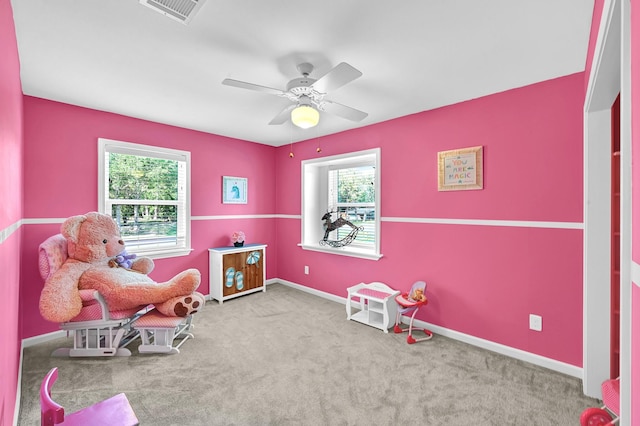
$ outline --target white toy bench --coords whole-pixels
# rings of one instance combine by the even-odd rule
[[[384,283],[378,282],[374,282],[369,284],[362,283],[348,288],[348,295],[346,303],[347,319],[356,321],[382,330],[387,333],[395,318],[397,311],[397,305],[394,298],[401,293],[392,289]],[[353,311],[354,307],[356,310],[355,314]]]

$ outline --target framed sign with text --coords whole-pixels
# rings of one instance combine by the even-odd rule
[[[483,146],[466,148],[447,151],[438,152],[438,191],[466,190],[483,189]]]

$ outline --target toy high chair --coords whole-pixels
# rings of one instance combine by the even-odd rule
[[[422,281],[417,281],[412,286],[409,292],[396,296],[395,301],[399,305],[396,317],[396,322],[394,328],[394,332],[397,333],[408,332],[407,343],[410,344],[431,339],[433,336],[432,332],[426,329],[414,329],[413,324],[414,318],[420,307],[427,305],[428,301],[425,295],[426,287],[426,282]],[[410,313],[408,312],[412,312],[408,328],[401,328],[401,321],[402,315]],[[417,339],[413,337],[412,332],[415,330],[423,331],[426,336]]]
[[[620,406],[620,378],[619,378],[607,380],[601,384],[602,394],[602,399],[604,406],[600,408],[589,408],[583,411],[580,418],[580,426],[606,426],[618,424],[619,420]]]

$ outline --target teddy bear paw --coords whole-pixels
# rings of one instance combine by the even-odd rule
[[[204,297],[200,293],[196,293],[185,297],[174,306],[174,311],[176,316],[185,317],[198,312],[204,305],[205,303]]]
[[[163,303],[155,305],[157,310],[168,316],[186,317],[200,311],[205,306],[205,300],[203,295],[197,292],[195,292],[189,295],[177,297]]]

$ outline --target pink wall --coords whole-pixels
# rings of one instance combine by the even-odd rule
[[[64,218],[97,209],[97,141],[99,137],[191,151],[192,164],[191,212],[198,220],[192,220],[192,253],[186,257],[156,260],[156,268],[151,275],[156,281],[162,281],[187,268],[197,267],[204,276],[199,291],[208,294],[208,248],[229,245],[230,233],[241,228],[246,233],[248,242],[260,242],[275,246],[275,219],[245,219],[213,220],[207,216],[232,215],[262,215],[275,213],[275,148],[150,122],[31,97],[24,97],[25,143],[25,184],[24,216],[28,219]],[[56,330],[58,326],[42,319],[38,310],[38,301],[42,283],[37,271],[37,247],[47,237],[59,231],[59,223],[24,226],[21,306],[24,320],[21,337],[25,338]],[[248,205],[221,204],[222,175],[248,177]],[[267,278],[277,276],[275,264],[267,252]]]
[[[156,261],[155,279],[161,280],[186,267],[197,267],[207,276],[207,247],[226,245],[229,232],[243,228],[251,241],[269,243],[267,274],[343,296],[346,287],[360,281],[382,280],[403,289],[416,279],[427,279],[432,303],[421,319],[469,334],[572,364],[581,366],[582,306],[582,230],[413,224],[389,221],[382,224],[382,259],[377,262],[303,251],[298,247],[300,223],[297,219],[209,220],[206,216],[260,214],[300,214],[300,160],[316,157],[316,140],[295,145],[295,159],[288,158],[289,147],[273,148],[38,99],[25,96],[23,113],[16,41],[10,0],[0,0],[0,131],[0,229],[6,230],[22,218],[61,218],[96,209],[96,138],[102,137],[189,150],[193,155],[192,215],[204,219],[192,221],[194,253],[184,258]],[[585,75],[579,74],[321,139],[322,156],[375,147],[382,147],[383,198],[382,217],[448,218],[582,222],[582,111],[581,81],[588,78],[603,1],[595,0],[594,18]],[[27,225],[0,243],[0,268],[3,274],[6,305],[0,312],[3,331],[0,340],[0,424],[11,424],[17,383],[19,339],[57,330],[57,325],[43,321],[36,309],[41,283],[36,270],[36,248],[43,239],[59,230],[57,224]],[[436,171],[435,155],[437,151],[475,145],[485,146],[485,190],[442,194],[435,191]],[[249,204],[245,206],[221,205],[220,175],[249,176]],[[640,12],[637,0],[632,1],[632,45],[640,44]],[[632,346],[634,360],[640,358],[640,316],[634,308]],[[633,365],[632,406],[640,407],[640,366]],[[634,214],[633,261],[640,264],[640,219]],[[544,316],[544,332],[536,333],[526,329],[529,312]],[[633,211],[640,211],[640,174],[633,174]],[[640,154],[640,131],[633,132],[634,165]],[[633,77],[640,66],[640,49],[632,53]],[[419,195],[394,190],[409,181]],[[640,107],[633,110],[633,129],[640,129]],[[634,85],[632,96],[634,106],[640,103],[640,84]],[[640,289],[633,287],[633,306],[640,306]],[[633,425],[640,424],[640,409],[633,409]],[[311,274],[305,277],[301,265],[311,266]],[[209,292],[205,278],[200,291]],[[524,164],[512,160],[526,157]]]
[[[381,251],[385,256],[378,262],[301,250],[297,245],[300,241],[300,222],[296,219],[279,220],[277,256],[279,277],[342,297],[346,296],[346,288],[359,282],[379,280],[399,289],[407,289],[415,279],[426,279],[431,303],[420,319],[454,330],[577,366],[582,366],[582,229],[562,229],[424,224],[394,222],[393,217],[566,222],[582,223],[582,108],[584,96],[584,73],[566,77],[322,138],[322,157],[380,146],[382,170],[381,216],[390,220],[381,222]],[[484,191],[437,192],[437,151],[484,145]],[[278,212],[284,214],[300,215],[300,161],[316,157],[316,139],[294,145],[295,158],[288,157],[289,146],[279,148],[277,156]],[[528,330],[529,313],[543,315],[544,331],[540,333]],[[304,275],[303,265],[310,265],[310,275]]]
[[[640,164],[640,1],[634,0],[630,2],[631,14],[631,111],[632,162],[633,166],[632,175],[632,258],[634,263],[640,264],[640,168],[636,165]],[[631,321],[632,373],[631,396],[632,418],[632,425],[640,426],[640,287],[640,280],[636,279],[633,287]]]
[[[592,17],[590,35],[587,53],[587,56],[585,68],[585,94],[588,85],[589,77],[590,76],[597,38],[605,0],[594,0],[594,9]]]
[[[632,105],[631,112],[632,127],[631,132],[632,142],[632,163],[635,165],[640,164],[640,1],[631,1],[631,101]],[[635,214],[632,215],[632,227],[633,231],[632,240],[632,259],[635,263],[640,264],[640,213],[640,176],[640,172],[632,172],[632,210]]]
[[[19,373],[20,333],[20,319],[19,302],[21,229],[12,231],[22,217],[23,170],[22,97],[19,69],[19,63],[12,8],[9,0],[0,0],[0,201],[0,230],[3,231],[0,238],[0,269],[2,276],[3,305],[0,311],[0,322],[2,329],[0,336],[0,424],[12,425],[16,398],[17,381]]]

